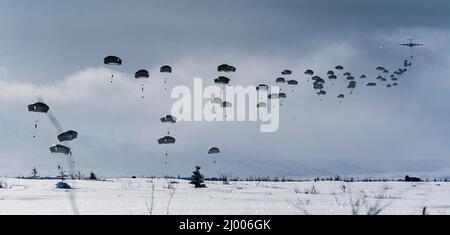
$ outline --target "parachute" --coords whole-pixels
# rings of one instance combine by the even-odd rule
[[[163,65],[160,69],[160,73],[164,73],[168,74],[172,73],[172,67],[168,65]],[[167,79],[169,79],[165,76],[164,78],[163,76],[164,82],[164,90],[167,90]]]
[[[46,104],[42,102],[38,102],[33,104],[28,105],[28,111],[30,112],[47,113],[49,110],[49,106]]]
[[[263,91],[267,91],[268,89],[268,85],[262,84],[261,84],[257,86],[256,89],[257,91],[261,91],[259,90]]]
[[[295,86],[298,85],[298,81],[294,80],[291,80],[287,81],[287,84],[291,86]],[[294,92],[294,90],[292,87],[292,92]]]
[[[312,84],[324,84],[325,82],[326,81],[321,78],[317,76],[315,77],[313,77],[313,80],[316,81]]]
[[[345,95],[344,94],[340,94],[336,97],[341,100],[339,103],[343,104],[342,103],[342,99],[344,99],[345,97]]]
[[[46,104],[42,102],[38,102],[36,103],[35,103],[28,105],[28,111],[30,112],[43,113],[47,114],[49,110],[49,106]],[[35,120],[34,123],[34,131],[33,138],[36,138],[36,132],[38,128],[39,120]]]
[[[213,147],[209,149],[208,152],[209,155],[215,155],[220,153],[220,149],[216,147]],[[216,163],[216,159],[214,159],[214,163]]]
[[[321,90],[318,92],[316,93],[320,96],[321,95],[326,95],[327,94],[326,91],[322,90]]]
[[[323,84],[319,84],[321,83],[317,84],[315,82],[313,89],[318,90],[322,90],[324,88]]]
[[[294,80],[290,80],[286,82],[288,83],[286,84],[291,85],[298,85],[298,81]]]
[[[71,141],[77,138],[78,137],[78,133],[77,132],[72,130],[67,130],[69,131],[66,131],[62,133],[60,133],[57,137],[60,142]]]
[[[257,108],[263,108],[267,107],[267,103],[263,102],[259,102],[257,105]]]
[[[160,119],[161,123],[173,124],[176,123],[177,119],[177,118],[171,115],[167,115],[161,118]],[[169,127],[167,132],[170,136],[170,129]]]
[[[175,117],[171,115],[167,115],[165,116],[160,119],[162,123],[176,123],[176,119],[177,121],[176,117]]]
[[[150,76],[148,71],[143,69],[138,71],[135,74],[135,79],[140,80],[144,80],[149,78],[149,76]],[[144,84],[142,81],[141,87],[142,95],[142,99],[144,99]]]
[[[220,76],[214,80],[214,83],[220,85],[222,85],[222,89],[221,94],[221,96],[223,92],[224,94],[225,86],[228,85],[230,83],[230,79],[224,76]]]
[[[71,155],[71,149],[68,147],[58,144],[56,145],[54,145],[49,148],[51,153],[56,154]]]
[[[104,58],[104,64],[107,65],[122,65],[122,61],[119,57],[115,56],[108,56]]]
[[[354,90],[356,86],[356,82],[354,81],[350,81],[347,87],[347,88],[351,90],[350,93],[351,95],[353,91],[353,88]]]
[[[159,139],[158,140],[158,144],[161,145],[171,144],[175,144],[176,140],[175,138],[170,136],[170,128],[168,128],[167,133],[168,135]],[[176,117],[175,117],[171,115],[167,115],[160,118],[161,123],[166,124],[172,124],[176,123],[177,120]],[[170,150],[166,149],[165,156],[167,159],[169,152],[169,151]],[[167,160],[166,159],[164,163],[167,164]]]
[[[216,147],[213,147],[208,150],[208,154],[216,154],[220,153],[220,149]]]
[[[280,73],[283,75],[291,75],[292,73],[292,71],[287,69],[283,71]]]
[[[334,68],[337,70],[342,70],[345,68],[343,66],[339,65],[338,65]]]
[[[222,107],[225,108],[231,108],[232,107],[232,103],[225,101],[222,103]]]
[[[158,144],[162,145],[165,144],[175,144],[176,140],[174,137],[168,136],[164,136],[166,137],[163,137],[159,139],[158,140]]]
[[[231,66],[227,64],[221,64],[223,65],[219,65],[217,69],[219,73],[220,72],[236,72],[236,68],[233,66]]]
[[[172,73],[172,70],[171,66],[167,65],[165,65],[160,68],[160,73]]]
[[[286,82],[285,78],[281,77],[280,77],[276,79],[276,83],[285,83]]]
[[[333,74],[333,75],[328,76],[329,79],[337,79],[337,76]]]
[[[108,56],[104,58],[104,63],[105,65],[114,66],[118,66],[122,65],[122,59],[118,58],[120,57],[114,56]],[[114,75],[114,73],[111,74],[111,78],[110,82],[113,83]]]
[[[213,81],[217,84],[225,85],[229,84],[230,80],[229,78],[222,76],[221,76],[217,78]]]
[[[361,79],[366,78],[366,75],[362,74],[360,77]]]
[[[327,75],[334,75],[334,72],[330,70],[330,71],[327,72]]]
[[[311,78],[312,80],[317,82],[318,81],[323,81],[324,84],[324,80],[320,77],[318,76],[314,76]]]
[[[310,76],[314,75],[314,71],[313,70],[309,70],[309,69],[305,71],[305,75],[310,75]]]
[[[371,87],[377,86],[375,85],[377,84],[373,82],[369,82],[369,84],[368,82],[366,86]]]
[[[351,76],[351,73],[350,72],[347,72],[343,73],[343,76]]]
[[[143,69],[138,71],[135,74],[135,78],[138,79],[149,78],[149,72],[146,70]]]

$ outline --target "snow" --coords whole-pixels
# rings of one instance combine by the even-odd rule
[[[104,181],[67,181],[75,190],[64,190],[56,189],[57,180],[2,179],[8,184],[8,189],[0,189],[0,214],[73,214],[70,201],[70,193],[73,193],[80,214],[151,214],[185,214],[254,214],[258,215],[297,214],[352,214],[352,209],[358,210],[358,214],[366,214],[370,208],[383,208],[380,214],[422,214],[424,206],[428,214],[450,214],[450,183],[442,182],[423,182],[419,183],[401,182],[354,182],[350,183],[338,182],[250,182],[238,181],[225,185],[221,182],[207,182],[208,188],[196,189],[185,180],[151,179],[111,179]],[[153,210],[151,212],[152,190],[154,184]],[[170,196],[170,192],[174,192],[172,200],[167,211]],[[314,186],[316,192],[310,190]]]

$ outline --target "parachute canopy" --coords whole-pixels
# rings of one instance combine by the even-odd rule
[[[172,69],[171,66],[167,65],[165,65],[161,67],[160,70],[161,73],[172,73]]]
[[[286,84],[293,85],[298,85],[298,81],[294,80],[290,80],[286,82],[288,83]]]
[[[313,70],[309,70],[309,69],[305,71],[305,75],[310,75],[310,76],[314,75],[314,71]]]
[[[119,57],[115,56],[108,56],[104,58],[104,64],[109,65],[120,65],[122,64],[122,60]]]
[[[328,76],[329,79],[337,79],[337,76],[333,74],[333,75]]]
[[[176,117],[175,117],[171,115],[167,115],[165,116],[160,119],[162,123],[176,123],[176,119],[177,121]]]
[[[368,82],[370,83],[367,83],[367,86],[371,87],[372,86],[376,86],[376,83],[372,82]]]
[[[267,91],[268,89],[268,85],[262,84],[261,84],[257,86],[256,89],[256,90],[260,91],[258,90]]]
[[[33,104],[28,105],[28,108],[29,112],[33,112],[46,113],[49,111],[49,106],[42,102],[38,102]]]
[[[161,145],[162,144],[175,144],[176,140],[176,139],[170,136],[165,136],[165,137],[158,139],[158,143]]]
[[[138,71],[135,74],[135,78],[138,79],[145,78],[149,78],[149,72],[146,70],[143,69]]]
[[[281,77],[280,77],[276,79],[276,83],[285,83],[286,82],[285,78]]]
[[[227,64],[221,64],[223,65],[219,65],[217,70],[219,71],[217,72],[235,72],[236,70],[237,69],[233,66],[231,66]]]
[[[78,137],[78,133],[77,132],[72,130],[67,130],[69,131],[66,131],[58,135],[57,137],[60,142],[69,141],[71,141],[77,138]]]
[[[208,150],[208,154],[216,154],[220,153],[220,149],[216,147],[213,147]]]
[[[222,107],[224,108],[228,108],[232,107],[232,103],[225,101],[222,103]]]
[[[283,75],[291,75],[292,73],[292,71],[287,69],[283,71],[280,73]]]
[[[257,105],[257,108],[263,108],[267,107],[267,103],[263,102],[259,102]]]
[[[220,84],[225,85],[229,84],[230,80],[229,78],[222,76],[221,76],[217,78],[213,81],[217,84]]]
[[[339,94],[337,98],[340,98],[341,99],[345,97],[344,94]]]
[[[54,145],[49,148],[51,153],[56,154],[60,154],[67,155],[71,154],[71,149],[65,146],[58,144],[56,145]]]
[[[326,91],[322,90],[321,90],[316,94],[321,95],[326,95]]]
[[[339,65],[338,65],[334,68],[337,70],[342,70],[345,68],[343,66]]]

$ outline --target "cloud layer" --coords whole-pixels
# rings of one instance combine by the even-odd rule
[[[193,3],[157,1],[136,1],[125,6],[120,2],[113,2],[104,9],[97,3],[88,2],[73,4],[44,1],[33,13],[23,10],[20,3],[10,2],[5,9],[17,14],[1,12],[0,27],[12,37],[3,40],[0,47],[4,55],[0,60],[0,102],[2,106],[0,132],[0,175],[27,174],[30,167],[37,166],[46,174],[54,174],[56,162],[63,160],[49,154],[47,147],[55,143],[57,133],[45,117],[27,112],[26,105],[41,97],[48,103],[64,128],[78,130],[81,137],[72,145],[78,168],[83,171],[93,170],[105,175],[188,175],[196,164],[203,165],[208,176],[224,173],[235,175],[277,175],[294,176],[344,174],[348,175],[414,172],[442,176],[449,175],[449,123],[450,113],[446,103],[448,99],[450,50],[448,16],[442,13],[450,8],[444,0],[425,6],[418,1],[396,2],[384,1],[347,1],[343,3],[307,1],[246,1],[242,3],[226,2],[214,3],[199,1]],[[167,127],[160,124],[159,118],[168,113],[173,102],[163,87],[163,80],[157,69],[164,64],[171,64],[175,71],[169,79],[168,86],[183,85],[192,86],[193,77],[205,78],[204,84],[210,84],[217,75],[216,66],[222,63],[234,64],[239,69],[232,77],[232,85],[272,84],[282,69],[291,68],[299,82],[293,93],[288,89],[288,98],[283,106],[280,131],[273,133],[261,134],[257,123],[178,123],[171,127],[172,134],[177,137],[177,144],[167,148],[158,146],[156,140],[167,133]],[[415,37],[427,46],[416,50],[414,66],[396,90],[378,89],[370,91],[361,85],[351,96],[342,81],[327,87],[328,96],[321,102],[302,73],[310,67],[323,75],[338,63],[355,74],[365,73],[373,80],[376,66],[382,65],[394,71],[409,55],[409,51],[396,45],[409,37]],[[140,68],[150,69],[151,77],[145,84],[145,99],[141,100],[140,83],[133,80],[133,73]],[[109,69],[101,64],[102,57],[114,53],[124,58],[124,66]],[[217,164],[213,164],[206,151],[212,146],[220,146],[222,151]],[[39,119],[38,139],[33,139],[34,122]],[[347,97],[342,104],[334,97],[344,91]],[[22,15],[34,15],[35,22],[24,21]],[[163,164],[165,150],[169,150],[169,165]],[[117,14],[123,16],[117,21],[108,21]],[[116,78],[113,84],[108,83],[112,72]],[[74,15],[73,7],[78,8],[81,15]],[[57,11],[49,13],[45,6]]]

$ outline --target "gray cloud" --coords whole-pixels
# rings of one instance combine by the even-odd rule
[[[278,175],[381,174],[387,172],[439,172],[439,176],[448,174],[448,154],[449,112],[447,108],[449,77],[449,2],[442,1],[328,1],[88,1],[73,3],[54,1],[4,1],[0,10],[0,29],[5,36],[0,39],[0,100],[4,111],[0,115],[0,162],[0,174],[24,174],[35,165],[52,174],[56,159],[48,153],[47,147],[55,142],[54,128],[41,117],[38,141],[31,138],[35,116],[26,112],[25,105],[41,96],[50,104],[65,128],[80,130],[80,139],[72,145],[78,165],[83,170],[93,169],[108,175],[136,175],[189,174],[195,164],[205,165],[207,174],[227,173],[238,175]],[[157,120],[169,111],[171,101],[162,88],[162,80],[156,70],[161,64],[171,64],[175,68],[169,86],[180,84],[191,85],[193,77],[201,77],[212,83],[217,65],[224,62],[236,64],[239,71],[232,77],[232,84],[272,83],[282,69],[292,68],[301,85],[289,97],[283,109],[281,128],[277,133],[259,134],[257,124],[227,123],[179,123],[172,129],[179,142],[170,149],[170,165],[162,166],[164,149],[156,144],[156,139],[165,133],[166,129]],[[410,53],[396,44],[412,36],[427,45],[417,50],[413,69],[393,92],[380,89],[371,92],[360,86],[342,105],[333,97],[344,90],[343,82],[328,89],[330,95],[321,103],[302,74],[307,67],[323,73],[340,63],[356,74],[366,73],[373,79],[375,66],[382,65],[395,70]],[[109,70],[102,67],[102,57],[110,54],[120,55],[126,63],[117,72],[119,77],[113,85],[108,84]],[[146,85],[146,101],[140,101],[139,85],[131,80],[134,71],[143,68],[150,69],[152,79]],[[207,147],[221,143],[223,153],[218,165],[211,164],[206,153]]]

